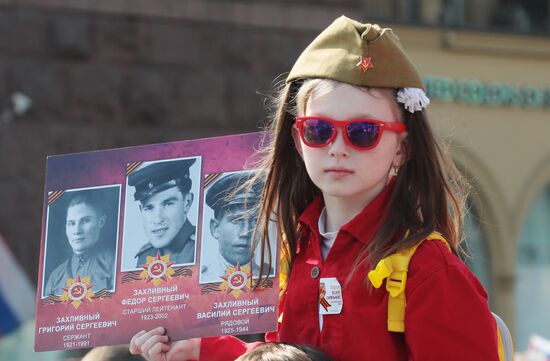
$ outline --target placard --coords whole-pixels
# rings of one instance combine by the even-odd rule
[[[47,157],[47,161],[36,313],[35,351],[82,348],[128,343],[133,335],[141,330],[164,326],[172,339],[266,332],[276,328],[278,296],[278,257],[260,256],[258,237],[252,238],[257,216],[257,207],[263,186],[262,180],[253,181],[256,170],[250,168],[250,161],[264,133],[246,134]],[[274,232],[270,232],[271,249],[277,252],[278,246]],[[250,187],[243,187],[244,182],[253,183]]]

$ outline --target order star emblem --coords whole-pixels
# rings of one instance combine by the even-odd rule
[[[242,292],[246,292],[252,288],[252,282],[251,277],[250,264],[245,265],[241,267],[238,263],[235,267],[229,266],[226,270],[225,275],[220,277],[224,280],[220,286],[220,290],[226,291],[231,294],[236,298],[240,296]]]
[[[92,289],[95,284],[90,283],[90,276],[81,277],[78,273],[75,279],[68,278],[66,283],[66,287],[63,288],[64,292],[60,297],[61,301],[65,303],[71,303],[76,310],[82,303],[87,302],[91,302],[94,295]]]
[[[375,67],[374,66],[372,63],[372,57],[366,57],[366,58],[361,56],[360,59],[360,60],[356,65],[361,71],[366,72],[370,69]]]
[[[144,269],[141,272],[139,277],[146,282],[152,282],[156,287],[160,284],[162,280],[167,281],[170,279],[175,272],[171,267],[174,263],[170,261],[170,255],[168,254],[160,257],[160,252],[157,251],[156,257],[147,256],[145,265],[140,266]]]

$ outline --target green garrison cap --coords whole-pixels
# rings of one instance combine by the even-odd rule
[[[400,41],[391,29],[368,23],[363,24],[342,15],[316,37],[313,41],[302,53],[294,65],[287,78],[287,83],[295,80],[307,78],[326,78],[359,86],[399,88],[424,88],[421,78],[415,66],[403,51]]]

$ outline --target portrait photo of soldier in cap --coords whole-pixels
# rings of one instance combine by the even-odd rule
[[[223,281],[222,276],[226,275],[226,271],[237,266],[250,266],[253,276],[258,274],[260,267],[260,259],[253,254],[257,244],[252,238],[257,219],[257,212],[256,208],[260,199],[263,188],[263,182],[257,182],[250,188],[241,186],[254,176],[254,172],[250,171],[223,173],[205,189],[205,195],[203,212],[201,256],[199,283],[214,283]],[[266,271],[268,266],[264,261],[265,266]],[[269,274],[273,273],[271,267]]]
[[[89,277],[89,281],[94,292],[102,290],[115,291],[116,272],[115,268],[117,251],[118,224],[120,205],[120,185],[116,185],[66,191],[48,206],[43,278],[42,297],[63,294],[69,279]]]
[[[199,194],[200,176],[200,157],[193,157],[168,160],[145,162],[130,173],[127,178],[123,245],[122,270],[126,271],[140,269],[147,261],[147,257],[164,256],[169,255],[174,265],[189,265],[195,263],[196,245],[196,227],[198,219],[198,205],[195,199],[195,195]]]

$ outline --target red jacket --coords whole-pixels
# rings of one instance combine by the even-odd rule
[[[405,333],[394,333],[387,331],[387,292],[384,287],[369,291],[364,283],[368,270],[362,268],[346,283],[356,256],[363,245],[368,243],[379,226],[383,207],[390,195],[387,189],[378,196],[357,216],[342,227],[325,261],[322,260],[317,220],[324,205],[321,198],[315,199],[299,219],[307,230],[301,242],[292,270],[286,295],[281,301],[279,312],[283,314],[278,331],[266,334],[266,340],[310,345],[320,348],[336,361],[367,360],[467,361],[498,361],[497,335],[496,326],[487,304],[487,294],[479,282],[466,266],[439,241],[423,241],[411,259],[406,287]],[[258,344],[246,344],[233,337],[203,338],[201,346],[201,360],[213,361],[233,360]],[[324,316],[322,332],[319,328],[318,301],[319,297],[319,281],[320,277],[336,277],[342,286],[343,306],[341,314]],[[314,266],[320,268],[320,274],[315,278]]]

